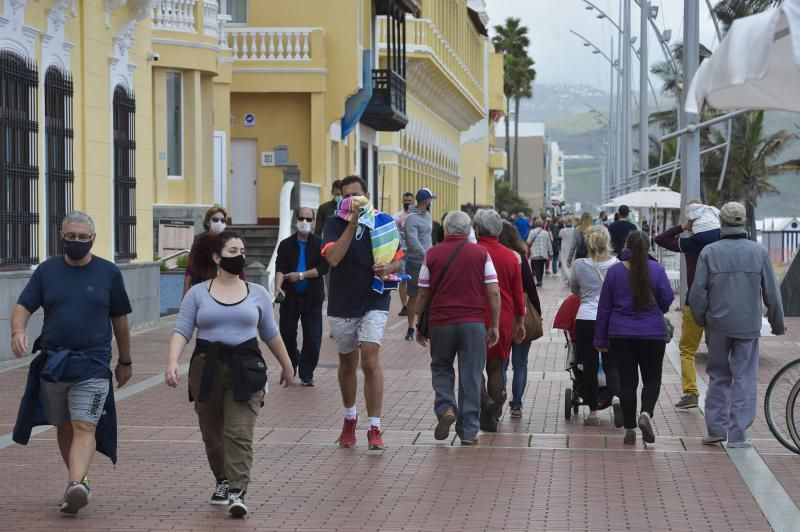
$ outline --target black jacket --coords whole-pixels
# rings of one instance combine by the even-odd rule
[[[328,273],[329,269],[328,263],[321,255],[321,239],[313,234],[309,234],[306,250],[306,270],[317,269],[320,277],[308,279],[308,291],[305,296],[309,305],[321,305],[325,296],[322,275]],[[280,242],[277,252],[276,265],[276,272],[286,274],[296,271],[299,257],[300,247],[297,241],[297,232]],[[294,290],[293,283],[285,280],[281,287],[286,295],[285,304],[291,305],[297,303],[298,295]]]

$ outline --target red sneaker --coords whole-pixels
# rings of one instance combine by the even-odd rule
[[[367,433],[368,441],[368,446],[369,450],[381,450],[385,449],[382,439],[381,432],[379,428],[375,426],[371,426]]]
[[[339,446],[342,448],[346,448],[355,447],[356,443],[356,436],[355,431],[359,417],[354,418],[356,419],[349,420],[345,418],[342,430],[339,439]]]

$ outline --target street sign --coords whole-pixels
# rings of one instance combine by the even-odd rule
[[[254,113],[246,113],[244,116],[244,126],[250,128],[250,127],[254,127],[256,122],[256,118]]]

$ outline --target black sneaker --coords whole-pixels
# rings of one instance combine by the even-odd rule
[[[480,430],[486,432],[497,432],[498,420],[496,414],[496,404],[490,399],[488,402],[482,405],[479,418]]]
[[[415,332],[413,328],[408,328],[405,336],[405,340],[408,341],[414,341],[415,339]]]
[[[398,314],[398,316],[405,317],[403,316],[408,316],[408,311],[407,306],[403,306],[401,310]]]
[[[243,497],[244,497],[240,490],[230,491],[228,502],[228,510],[230,514],[234,517],[240,518],[244,517],[247,513],[247,508],[244,503]]]
[[[220,506],[228,504],[229,494],[229,484],[228,480],[218,480],[216,484],[215,490],[210,500],[210,504]]]
[[[71,481],[68,485],[60,502],[60,511],[67,514],[73,515],[77,514],[79,510],[88,504],[90,496],[90,491],[87,486],[80,482]]]
[[[684,394],[678,402],[674,405],[676,409],[683,410],[694,408],[698,408],[698,396],[693,394]]]
[[[301,380],[303,386],[310,387],[316,386],[314,381],[313,378],[311,379],[307,379]]]

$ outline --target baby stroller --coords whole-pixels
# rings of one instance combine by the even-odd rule
[[[570,420],[573,414],[577,414],[580,406],[589,405],[583,400],[581,392],[583,385],[583,379],[589,377],[584,375],[583,365],[578,362],[578,357],[576,339],[576,317],[580,304],[580,298],[575,295],[571,295],[562,302],[555,316],[553,328],[564,330],[567,353],[567,365],[566,370],[570,375],[572,387],[567,387],[564,391],[564,411],[565,419]],[[598,395],[597,410],[603,410],[611,406],[613,410],[614,425],[621,428],[624,424],[620,403],[613,401],[614,395],[608,385],[599,386]]]

